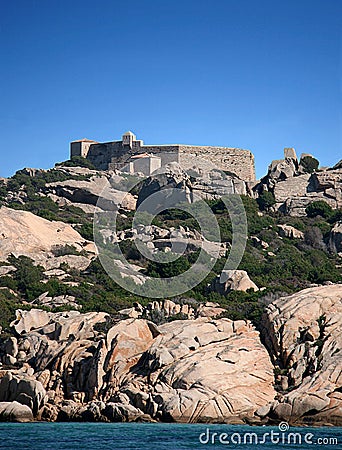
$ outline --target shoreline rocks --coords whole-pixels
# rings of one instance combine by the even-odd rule
[[[175,320],[159,325],[143,318],[131,318],[110,322],[107,313],[81,313],[77,311],[54,313],[37,310],[17,311],[17,321],[13,323],[19,337],[7,339],[1,347],[3,365],[9,355],[16,360],[15,364],[0,369],[0,420],[30,420],[34,419],[49,421],[142,421],[272,424],[285,420],[294,425],[342,424],[342,371],[341,360],[342,286],[338,284],[309,288],[292,295],[279,298],[267,306],[263,320],[262,338],[249,321],[201,317],[184,320]],[[21,413],[14,401],[26,407]],[[172,311],[172,303],[165,306]]]

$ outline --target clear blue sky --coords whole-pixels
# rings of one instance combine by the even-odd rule
[[[282,157],[284,147],[296,147],[297,153],[306,152],[315,154],[323,165],[330,165],[342,158],[341,105],[341,47],[342,1],[338,0],[113,0],[1,0],[0,30],[0,132],[0,176],[9,176],[22,167],[52,167],[54,163],[69,158],[69,141],[85,137],[101,141],[118,140],[124,131],[130,129],[147,143],[178,143],[232,146],[250,149],[255,153],[258,176],[264,175],[269,161]]]

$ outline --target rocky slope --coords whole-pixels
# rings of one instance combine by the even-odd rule
[[[294,424],[342,424],[341,397],[341,262],[341,216],[339,211],[340,167],[307,175],[290,151],[286,160],[275,162],[252,195],[250,186],[229,175],[214,173],[206,178],[185,175],[177,166],[170,166],[166,174],[143,183],[133,194],[126,195],[125,187],[130,181],[124,173],[99,173],[88,168],[60,167],[50,171],[24,170],[8,180],[0,180],[0,281],[0,356],[0,420],[164,421],[190,422],[275,423],[286,420]],[[97,202],[104,188],[106,208],[119,211],[117,231],[101,234],[104,244],[119,242],[128,261],[148,275],[167,276],[180,273],[191,265],[204,239],[191,218],[185,214],[165,212],[151,225],[131,226],[133,211],[149,194],[172,186],[183,188],[183,199],[191,203],[195,194],[207,199],[220,228],[222,243],[212,242],[213,254],[219,249],[219,258],[215,267],[205,280],[191,292],[177,298],[154,301],[128,294],[109,278],[97,259],[93,242],[92,217]],[[218,197],[233,191],[251,195],[242,196],[248,219],[249,233],[245,255],[237,271],[222,271],[232,238],[228,215]],[[180,258],[179,266],[169,265],[165,269],[137,255],[134,239],[149,243],[150,251],[174,252],[175,243],[187,243],[187,250]],[[328,199],[331,208],[318,209],[311,217],[304,211],[309,201]],[[263,207],[249,196],[272,192],[276,205]],[[124,274],[126,264],[115,260]],[[279,209],[291,216],[276,213]]]

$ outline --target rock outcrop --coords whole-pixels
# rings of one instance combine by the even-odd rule
[[[186,171],[184,171],[180,164],[175,162],[168,164],[162,169],[156,172],[150,177],[144,181],[142,188],[139,194],[137,204],[140,205],[149,195],[163,190],[172,188],[177,189],[178,196],[177,201],[181,202],[184,201],[191,203],[195,200],[202,199],[213,200],[229,194],[241,194],[246,195],[251,193],[250,183],[244,181],[232,173],[226,173],[218,169],[213,165],[208,167],[206,171],[196,166],[196,161],[193,161],[193,168]]]
[[[22,334],[18,341],[18,349],[25,349],[26,356],[22,363],[30,368],[30,375],[7,370],[0,383],[0,401],[17,401],[30,407],[35,415],[47,420],[90,420],[92,416],[96,420],[168,420],[184,422],[209,421],[241,422],[253,416],[255,410],[273,400],[275,393],[273,386],[273,369],[267,352],[260,342],[258,333],[249,322],[225,319],[213,320],[207,317],[191,320],[178,320],[158,326],[145,319],[131,319],[121,320],[104,332],[96,331],[97,324],[105,324],[106,316],[94,313],[82,314],[77,312],[63,313],[47,313],[49,321],[36,321],[33,329],[33,321],[29,321],[29,314],[38,315],[30,311],[14,325]],[[24,380],[30,385],[31,402],[18,391]],[[15,383],[16,389],[8,389],[9,383]],[[38,390],[34,388],[32,379],[39,386]]]
[[[46,392],[41,382],[34,379],[36,378],[25,373],[17,373],[9,371],[0,371],[0,402],[10,402],[15,401],[20,403],[20,404],[28,406],[34,415],[38,415],[37,414],[47,400],[46,396]]]
[[[242,291],[246,292],[248,289],[252,289],[257,292],[259,289],[255,283],[250,279],[246,271],[240,270],[223,270],[221,274],[215,278],[210,288],[210,289],[223,295],[225,295],[231,291]]]
[[[189,203],[193,203],[192,192],[192,186],[189,175],[184,171],[178,163],[173,162],[167,165],[158,171],[157,171],[150,177],[144,181],[139,193],[137,204],[138,207],[149,197],[157,192],[165,190],[167,197],[173,196],[172,202],[176,204],[184,201]],[[174,192],[170,190],[174,188]]]
[[[217,303],[209,302],[199,304],[196,302],[192,304],[184,303],[175,303],[174,301],[166,299],[167,300],[155,301],[151,302],[145,307],[138,303],[136,303],[130,308],[119,311],[122,316],[127,316],[131,318],[146,318],[157,323],[173,317],[178,316],[178,318],[193,319],[201,317],[210,317],[214,318],[219,316],[226,311],[226,310]]]
[[[31,422],[34,418],[31,409],[27,406],[15,401],[12,402],[0,402],[0,421],[9,422]]]
[[[125,393],[144,407],[148,413],[162,420],[182,422],[241,422],[252,415],[258,406],[265,405],[275,394],[273,386],[273,369],[268,356],[260,342],[257,333],[250,323],[243,321],[234,322],[228,319],[213,320],[202,318],[191,322],[191,327],[188,321],[177,321],[159,326],[160,333],[139,362],[137,368],[140,373],[125,382],[122,388]],[[148,377],[151,381],[146,385]]]
[[[265,191],[269,191],[273,193],[276,201],[274,208],[288,215],[295,216],[304,216],[306,207],[312,202],[322,200],[326,202],[334,209],[342,208],[342,170],[339,164],[332,168],[320,169],[313,173],[306,173],[298,162],[294,152],[290,152],[285,149],[285,159],[273,161],[269,167],[267,175],[261,179],[261,181],[254,186],[253,191],[258,195]]]
[[[255,423],[273,423],[285,420],[293,424],[327,424],[342,425],[342,370],[340,353],[342,330],[342,284],[309,288],[290,296],[280,298],[267,306],[262,322],[263,345],[258,333],[248,321],[203,317],[173,321],[158,325],[145,318],[132,318],[114,321],[105,313],[54,313],[36,310],[17,312],[17,321],[13,323],[19,337],[6,340],[0,348],[1,358],[4,367],[0,372],[0,402],[7,402],[3,408],[9,408],[8,402],[17,402],[28,407],[34,417],[44,420],[149,421]],[[160,305],[172,315],[175,307],[171,304]],[[206,317],[206,308],[216,310],[217,304],[208,304],[201,309]],[[14,364],[7,364],[9,357],[14,358]],[[29,420],[30,415],[27,409],[23,416]],[[145,308],[136,306],[135,310],[143,312]],[[201,315],[200,308],[196,308],[196,314]],[[274,380],[274,365],[277,374]]]
[[[282,395],[276,401],[272,403],[268,415],[276,419],[290,421],[294,423],[330,423],[341,426],[342,420],[342,370],[340,350],[342,346],[342,285],[337,284],[306,289],[290,296],[280,298],[267,307],[263,322],[265,339],[271,355],[275,363],[284,374]]]
[[[53,252],[56,248],[63,248],[67,246],[73,246],[78,252],[85,252],[89,255],[89,259],[83,256],[73,255],[76,266],[78,258],[82,258],[82,267],[84,267],[85,259],[88,266],[96,252],[95,245],[91,242],[86,240],[75,230],[69,225],[63,222],[50,221],[35,215],[30,212],[12,209],[2,206],[0,210],[0,260],[5,261],[12,254],[16,256],[24,255],[32,259],[37,263],[49,269],[49,263],[53,258],[53,264],[56,268],[56,261]],[[67,262],[73,267],[72,259]]]
[[[47,183],[44,189],[44,193],[54,200],[58,204],[72,204],[83,209],[87,212],[95,211],[88,206],[94,206],[104,207],[107,211],[116,210],[120,208],[130,210],[134,210],[136,206],[136,200],[133,195],[123,190],[115,189],[111,177],[111,173],[96,173],[95,176],[91,170],[89,180],[78,180],[72,179],[59,182]]]
[[[304,233],[301,231],[289,225],[284,225],[280,224],[282,225],[278,225],[279,233],[280,236],[292,239],[304,239]]]

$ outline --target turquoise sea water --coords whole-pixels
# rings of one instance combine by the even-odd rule
[[[258,427],[223,425],[148,424],[96,423],[29,423],[25,424],[7,423],[0,423],[0,449],[13,450],[81,450],[85,449],[98,450],[170,450],[224,448],[252,450],[258,448],[273,449],[303,449],[322,448],[330,450],[342,449],[342,428],[292,428],[283,433],[276,427]],[[290,432],[298,434],[289,436]],[[295,438],[297,443],[293,443]]]

